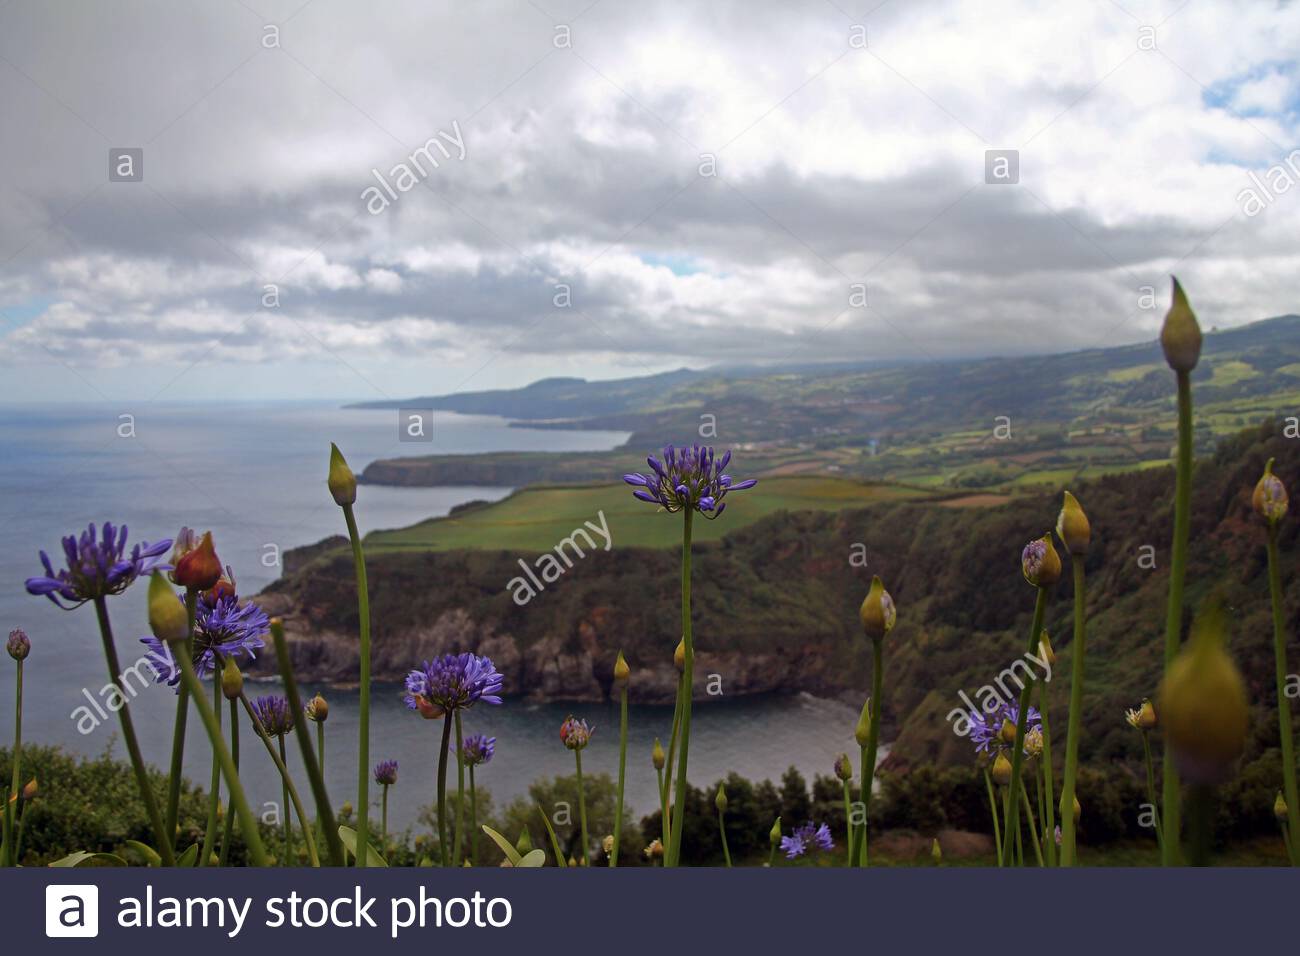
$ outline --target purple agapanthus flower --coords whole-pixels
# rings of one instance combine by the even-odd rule
[[[255,698],[251,703],[251,707],[268,736],[283,736],[294,730],[294,717],[287,698],[279,695],[265,695]]]
[[[195,610],[195,628],[192,660],[198,676],[202,679],[211,675],[225,658],[253,660],[257,651],[265,647],[264,636],[269,632],[270,620],[266,613],[250,600],[241,604],[234,593],[212,598],[213,591],[200,594]],[[140,639],[148,649],[148,659],[159,683],[166,683],[179,689],[181,674],[169,647],[152,635]],[[178,600],[184,603],[184,596],[177,594]]]
[[[835,845],[828,825],[824,823],[818,825],[810,821],[793,831],[790,836],[783,836],[779,846],[788,859],[796,859],[811,850],[830,851]]]
[[[410,671],[405,682],[406,691],[405,702],[411,710],[420,710],[420,700],[424,701],[444,714],[467,708],[480,701],[495,705],[502,704],[500,694],[503,678],[489,658],[468,653],[444,655],[431,661],[424,661],[420,668]]]
[[[462,743],[461,753],[467,766],[474,766],[484,764],[491,760],[494,754],[496,738],[478,734],[465,737]]]
[[[152,544],[141,542],[126,552],[128,530],[125,524],[119,528],[106,522],[98,535],[94,522],[79,536],[70,535],[63,538],[62,543],[67,567],[56,572],[46,552],[39,552],[46,574],[26,579],[26,590],[31,594],[45,596],[61,608],[70,609],[92,600],[120,593],[139,577],[155,570],[169,570],[162,557],[171,547],[171,539],[164,539]],[[64,605],[59,598],[72,603]]]
[[[679,449],[669,445],[664,448],[662,462],[653,455],[646,458],[653,474],[624,474],[623,480],[634,487],[634,498],[661,506],[670,513],[692,508],[710,519],[720,516],[726,507],[723,499],[728,492],[743,490],[755,486],[758,480],[750,479],[736,483],[724,471],[731,458],[731,452],[727,451],[715,461],[713,447],[696,445]]]
[[[398,774],[398,762],[395,760],[385,760],[375,765],[373,772],[375,783],[386,786],[393,785],[397,782]]]
[[[976,746],[976,752],[991,752],[996,747],[1004,720],[1017,725],[1019,717],[1019,707],[1017,703],[1004,703],[991,713],[971,712],[969,737]],[[1036,707],[1030,706],[1027,713],[1026,733],[1042,725],[1041,715]]]

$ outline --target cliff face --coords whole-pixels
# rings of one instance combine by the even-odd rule
[[[998,507],[959,509],[923,503],[896,503],[836,512],[779,513],[695,550],[693,579],[698,696],[805,691],[861,701],[870,685],[870,650],[861,637],[856,612],[873,572],[881,574],[899,606],[898,625],[887,641],[884,716],[896,760],[966,761],[970,744],[953,733],[947,715],[1022,653],[1034,599],[1018,568],[1021,547],[1053,525],[1061,501],[1056,495],[1018,498]],[[671,703],[676,676],[670,657],[679,637],[679,556],[674,550],[617,549],[588,555],[521,608],[506,588],[524,554],[477,551],[378,554],[369,559],[376,680],[399,680],[421,660],[442,652],[472,650],[490,655],[506,676],[506,693],[538,699],[598,700],[607,696],[615,655],[622,648],[633,670],[631,697],[644,702]],[[1074,489],[1093,522],[1093,544],[1087,559],[1089,648],[1082,752],[1127,757],[1140,743],[1123,722],[1123,710],[1156,691],[1161,668],[1173,480],[1171,468],[1106,477]],[[1223,446],[1215,458],[1198,464],[1187,594],[1188,618],[1213,586],[1221,589],[1235,614],[1231,645],[1259,707],[1273,706],[1275,695],[1262,527],[1249,508],[1250,494],[1268,456],[1276,456],[1278,474],[1300,492],[1300,444],[1259,430]],[[268,611],[284,616],[296,668],[302,678],[347,683],[357,678],[357,616],[350,553],[327,542],[289,558],[290,573],[258,597]],[[1048,609],[1047,625],[1059,658],[1051,690],[1053,719],[1063,726],[1069,678],[1071,597],[1068,573]],[[1300,576],[1294,572],[1300,518],[1292,517],[1280,529],[1287,619],[1292,632],[1300,621]],[[1276,739],[1276,722],[1256,721],[1259,746]],[[257,662],[265,673],[274,665],[266,655]]]

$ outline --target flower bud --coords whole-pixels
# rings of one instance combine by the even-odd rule
[[[1016,725],[1005,717],[999,731],[999,737],[1003,744],[1010,746],[1014,745],[1017,734],[1017,729]]]
[[[852,776],[852,765],[847,754],[842,753],[835,758],[833,766],[833,770],[836,777],[842,781],[848,782]]]
[[[336,503],[340,506],[347,506],[355,503],[357,482],[354,474],[335,443],[331,443],[331,451],[327,483],[330,492]]]
[[[227,657],[224,663],[221,676],[221,685],[223,696],[228,700],[237,700],[242,692],[244,680],[241,672],[233,658]]]
[[[652,840],[650,844],[645,848],[644,853],[647,858],[653,860],[658,859],[662,859],[664,855],[664,848],[660,839],[657,838]]]
[[[860,619],[866,636],[874,640],[882,639],[896,624],[896,609],[892,598],[885,589],[879,576],[873,576],[869,591],[860,608]]]
[[[1286,821],[1288,817],[1288,808],[1281,790],[1278,790],[1276,798],[1273,807],[1273,811],[1275,818],[1279,821]]]
[[[684,672],[685,666],[685,643],[683,638],[679,642],[674,652],[674,665],[679,672]]]
[[[659,738],[655,737],[654,746],[652,752],[652,759],[653,765],[656,770],[662,770],[666,762],[666,757]]]
[[[211,532],[205,532],[198,545],[181,556],[177,562],[171,576],[175,583],[188,589],[204,591],[214,587],[221,578],[224,570],[214,548]]]
[[[869,743],[871,724],[871,699],[868,697],[863,706],[860,717],[855,729],[855,739],[860,747],[867,747]]]
[[[608,834],[602,838],[602,850],[607,857],[611,856],[614,848],[614,839],[612,834]]]
[[[725,790],[725,786],[720,784],[714,801],[716,809],[721,813],[725,813],[728,806],[728,801]]]
[[[1275,460],[1270,458],[1266,465],[1264,473],[1255,487],[1252,498],[1252,505],[1255,511],[1270,524],[1275,524],[1288,512],[1289,500],[1285,485],[1271,472]]]
[[[22,789],[22,798],[24,802],[34,800],[39,794],[39,788],[37,778],[33,777]]]
[[[1224,648],[1225,614],[1217,600],[1194,621],[1191,637],[1169,669],[1161,687],[1159,712],[1167,746],[1171,749],[1180,773],[1190,782],[1211,785],[1223,782],[1231,773],[1246,744],[1249,711],[1243,678]]]
[[[1053,587],[1059,580],[1062,568],[1060,557],[1056,551],[1049,532],[1041,538],[1029,542],[1022,551],[1022,572],[1027,582],[1033,586],[1044,589]]]
[[[329,706],[325,698],[318,693],[305,706],[305,716],[312,721],[319,723],[323,723],[327,721],[329,710]]]
[[[209,604],[214,605],[223,598],[235,598],[237,593],[231,569],[227,566],[221,578],[211,588],[204,592],[204,598]]]
[[[1160,337],[1161,344],[1168,366],[1177,372],[1188,373],[1197,366],[1202,344],[1202,335],[1199,325],[1183,290],[1176,277],[1172,277],[1172,298],[1171,305],[1165,317]]]
[[[1062,508],[1058,516],[1056,531],[1072,556],[1081,556],[1087,553],[1090,542],[1090,525],[1086,515],[1076,499],[1070,492],[1066,490]]]
[[[24,631],[20,628],[15,628],[9,633],[6,645],[7,653],[16,661],[22,661],[30,654],[30,640]]]
[[[999,751],[994,761],[991,772],[994,780],[997,784],[1005,786],[1010,782],[1012,771],[1012,767],[1011,763],[1007,758],[1005,752]]]
[[[432,720],[440,718],[444,716],[444,711],[430,700],[422,695],[416,694],[414,696],[417,711],[423,718]]]
[[[942,863],[942,850],[939,842],[937,838],[932,839],[931,854],[931,858],[933,863],[937,866]]]
[[[1155,728],[1158,723],[1157,715],[1154,707],[1150,699],[1144,698],[1138,712],[1138,728],[1145,730],[1150,730]]]
[[[1076,824],[1080,821],[1081,815],[1081,806],[1076,796],[1072,801],[1072,811],[1073,819]],[[1063,818],[1065,813],[1064,794],[1062,794],[1061,800],[1058,806],[1058,812]]]
[[[148,593],[148,617],[150,628],[155,637],[166,644],[185,641],[189,632],[188,616],[185,608],[162,573],[156,571],[151,575]]]
[[[530,833],[526,826],[521,832],[519,837],[516,842],[515,847],[521,856],[525,855],[533,849]]]
[[[560,730],[560,738],[565,747],[570,750],[579,751],[585,748],[589,742],[592,730],[586,721],[569,715],[562,724]]]
[[[630,669],[621,650],[620,650],[617,656],[613,672],[615,684],[621,687],[626,686],[630,677]]]
[[[775,847],[779,846],[782,836],[781,821],[781,817],[777,816],[769,832],[769,841],[771,846]]]
[[[1039,657],[1046,662],[1049,667],[1054,667],[1057,659],[1050,641],[1050,637],[1047,631],[1043,630],[1040,634],[1039,641]]]

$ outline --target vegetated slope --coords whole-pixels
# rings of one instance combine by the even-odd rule
[[[945,720],[963,688],[972,695],[1023,652],[1034,598],[1018,567],[1021,547],[1054,525],[1060,496],[1026,495],[997,507],[947,508],[928,502],[898,502],[838,511],[779,512],[696,548],[694,566],[695,635],[699,653],[697,695],[703,695],[709,674],[721,675],[723,695],[806,691],[861,700],[870,684],[869,650],[860,635],[856,612],[873,571],[882,575],[899,605],[899,624],[887,641],[884,713],[895,762],[966,762],[971,750]],[[492,655],[505,673],[507,694],[595,700],[607,694],[614,655],[623,648],[633,669],[633,699],[671,701],[674,676],[670,656],[679,636],[679,554],[674,548],[618,547],[614,549],[586,556],[524,606],[515,605],[505,584],[536,556],[505,549],[378,553],[370,562],[377,679],[397,679],[419,659],[441,651],[472,649]],[[1161,671],[1173,481],[1171,468],[1114,475],[1075,488],[1095,530],[1087,561],[1089,630],[1082,753],[1090,759],[1135,755],[1140,740],[1123,722],[1123,710],[1155,692]],[[1262,528],[1248,501],[1267,457],[1276,456],[1278,475],[1300,489],[1300,443],[1284,439],[1275,424],[1234,438],[1197,466],[1187,598],[1189,613],[1216,586],[1233,609],[1232,647],[1258,709],[1255,748],[1275,743],[1273,662]],[[356,618],[350,557],[329,542],[294,557],[292,571],[263,594],[269,610],[287,615],[297,668],[312,679],[355,680]],[[1069,676],[1070,586],[1063,582],[1048,611],[1048,626],[1059,657],[1053,688],[1053,718],[1063,731]],[[1298,515],[1282,525],[1281,546],[1289,633],[1300,618],[1300,577],[1296,573]],[[1154,553],[1154,570],[1139,565],[1143,553]]]

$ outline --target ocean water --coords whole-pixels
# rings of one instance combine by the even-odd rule
[[[438,414],[431,444],[399,443],[395,410],[347,410],[327,403],[154,405],[135,410],[133,422],[120,419],[116,409],[82,406],[0,406],[0,631],[22,626],[34,642],[25,670],[24,739],[91,756],[109,749],[124,757],[115,718],[86,720],[78,708],[100,695],[108,679],[92,608],[64,611],[25,592],[23,581],[41,570],[36,552],[44,548],[61,567],[60,537],[104,520],[128,524],[131,542],[171,537],[181,525],[213,530],[222,560],[233,567],[241,594],[253,595],[278,576],[275,554],[346,530],[324,484],[330,441],[337,441],[357,473],[376,457],[500,450],[592,450],[616,447],[625,433],[512,429],[502,418]],[[775,778],[792,764],[808,775],[828,772],[836,752],[852,749],[853,708],[801,695],[698,704],[692,739],[691,781],[705,785],[732,770],[754,779]],[[530,705],[508,696],[504,707],[480,706],[466,715],[465,732],[497,735],[497,756],[477,776],[499,807],[522,794],[536,777],[572,773],[572,755],[559,743],[558,727],[571,708],[561,704]],[[400,780],[390,793],[390,829],[402,830],[432,801],[439,728],[403,708],[398,686],[376,686],[372,695],[371,760],[399,759]],[[391,488],[362,485],[356,511],[362,532],[410,524],[469,500],[502,498],[510,488]],[[332,703],[327,729],[327,780],[335,805],[356,798],[357,693],[320,688]],[[655,806],[655,775],[648,756],[655,736],[668,739],[672,715],[669,707],[632,707],[627,799],[639,815]],[[146,760],[167,766],[175,698],[167,687],[148,687],[130,703]],[[142,584],[108,602],[123,667],[140,657],[139,638],[147,632]],[[607,704],[575,708],[596,727],[583,771],[617,773],[618,715]],[[243,775],[255,805],[279,800],[275,770],[246,736]],[[206,738],[194,717],[190,718],[185,775],[207,786]],[[12,670],[0,667],[0,741],[13,740]],[[270,692],[275,686],[252,685],[253,692]]]

